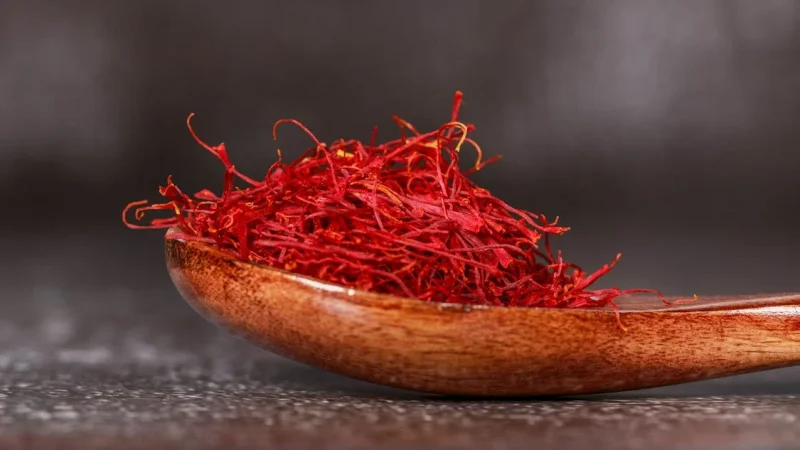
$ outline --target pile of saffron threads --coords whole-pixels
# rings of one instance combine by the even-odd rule
[[[396,116],[402,137],[377,145],[375,128],[370,143],[341,139],[326,145],[297,120],[283,119],[274,124],[273,139],[281,126],[294,125],[307,134],[314,145],[293,162],[282,162],[281,153],[262,179],[249,178],[232,164],[224,144],[209,146],[196,135],[189,116],[186,123],[194,139],[225,166],[221,193],[204,190],[188,196],[169,179],[159,191],[165,202],[154,205],[142,200],[128,204],[122,218],[130,229],[179,227],[175,238],[204,242],[244,260],[359,289],[436,302],[514,307],[578,308],[610,306],[618,313],[614,299],[625,294],[652,293],[665,300],[659,291],[644,289],[588,289],[615,266],[621,256],[590,274],[551,250],[550,237],[569,231],[542,215],[514,208],[470,180],[468,176],[500,158],[483,159],[480,146],[468,136],[475,128],[457,120],[463,94],[456,92],[450,121],[433,131],[423,132]],[[460,150],[469,145],[478,155],[472,167],[461,171],[459,164]],[[147,212],[166,212],[170,216],[146,220]],[[126,218],[133,209],[136,224]]]

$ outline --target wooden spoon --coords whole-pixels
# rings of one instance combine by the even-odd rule
[[[170,275],[183,297],[203,316],[273,352],[330,371],[379,384],[434,393],[483,396],[514,396],[600,393],[661,386],[798,364],[800,360],[800,293],[705,298],[698,302],[667,307],[654,297],[621,298],[619,303],[626,332],[621,329],[612,310],[479,307],[433,303],[360,291],[266,267],[242,262],[203,243],[166,239],[166,258]]]

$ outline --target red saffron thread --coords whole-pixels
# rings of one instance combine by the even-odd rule
[[[315,145],[296,160],[285,164],[278,149],[278,159],[258,182],[235,169],[224,145],[210,146],[198,137],[187,117],[187,126],[194,139],[220,161],[225,168],[221,196],[205,189],[191,196],[183,193],[170,179],[158,190],[166,202],[148,205],[146,201],[131,202],[123,211],[123,222],[132,229],[180,227],[180,238],[209,243],[242,259],[351,287],[436,302],[521,307],[576,308],[613,307],[622,326],[615,298],[626,294],[651,293],[668,302],[659,291],[646,289],[589,289],[598,279],[610,272],[621,256],[591,274],[553,254],[549,238],[569,231],[542,215],[513,208],[475,184],[467,176],[500,159],[498,155],[482,161],[482,149],[468,135],[475,127],[457,121],[463,94],[456,92],[450,121],[438,129],[423,134],[405,120],[394,117],[401,130],[401,138],[377,145],[375,127],[369,145],[355,140],[339,140],[327,146],[297,119],[281,119],[272,127],[275,140],[279,125],[292,124],[307,134]],[[460,150],[466,143],[477,152],[475,164],[465,172],[459,169]],[[145,220],[146,213],[166,210],[171,217]],[[129,211],[134,211],[135,223],[128,220]],[[236,187],[236,179],[246,186]],[[544,250],[538,247],[544,237]]]

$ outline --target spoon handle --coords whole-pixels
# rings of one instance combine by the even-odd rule
[[[800,364],[800,294],[769,294],[737,297],[715,297],[693,304],[678,305],[659,311],[624,312],[621,319],[629,330],[606,345],[603,350],[615,363],[628,368],[627,388],[644,387],[677,383]]]

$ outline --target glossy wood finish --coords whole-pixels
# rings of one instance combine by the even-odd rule
[[[656,298],[621,298],[622,319],[629,331],[621,330],[611,310],[581,310],[485,307],[437,304],[359,291],[264,267],[241,262],[202,243],[166,240],[166,258],[171,277],[184,298],[205,317],[275,353],[338,373],[381,384],[434,393],[485,396],[553,395],[609,392],[660,386],[791,365],[800,364],[800,293],[708,298],[696,303],[665,307]]]

